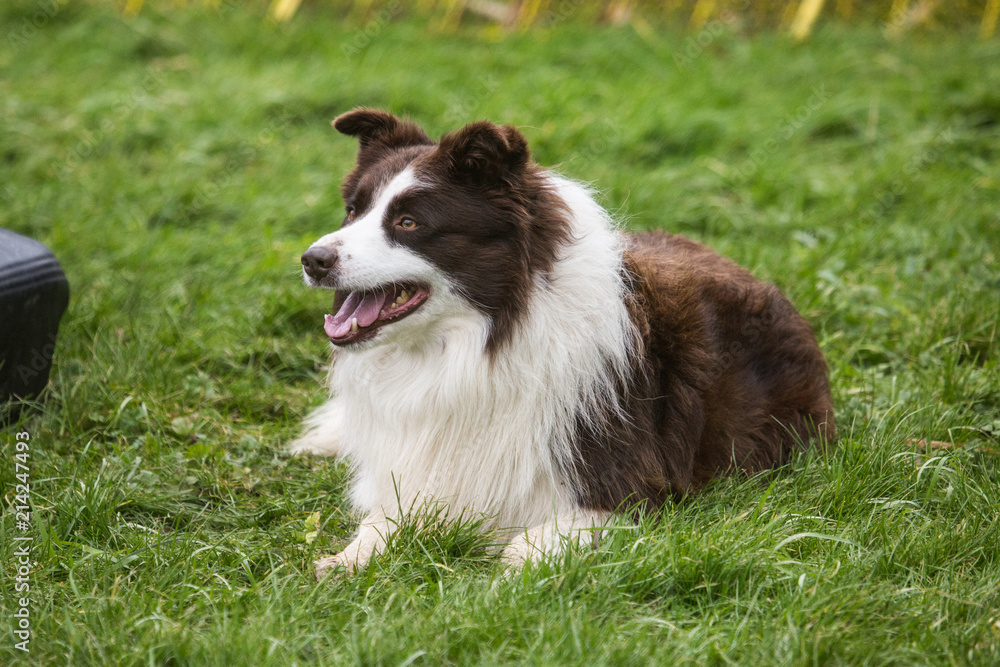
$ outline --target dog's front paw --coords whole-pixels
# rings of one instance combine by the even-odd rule
[[[545,556],[544,552],[525,535],[520,535],[512,540],[503,550],[501,556],[501,562],[507,572],[510,573],[516,572],[530,562],[536,562],[540,560]]]
[[[323,557],[314,562],[317,579],[321,581],[332,572],[339,572],[348,576],[352,575],[367,565],[373,551],[365,548],[354,542],[343,551],[335,555]]]
[[[291,455],[305,455],[334,456],[339,452],[336,441],[324,440],[312,434],[308,434],[295,440],[286,447],[286,452]]]
[[[353,574],[353,568],[350,568],[346,555],[342,552],[336,555],[323,557],[314,562],[315,572],[317,580],[321,581],[330,574],[340,571],[346,574]]]
[[[304,430],[299,437],[286,447],[286,451],[291,455],[310,454],[324,456],[341,455],[340,446],[343,430],[343,412],[336,400],[331,400],[313,412],[305,421]]]
[[[344,551],[332,556],[323,557],[314,562],[316,576],[318,581],[322,581],[327,576],[333,574],[341,574],[349,576],[355,573],[366,565],[366,563],[351,557]]]

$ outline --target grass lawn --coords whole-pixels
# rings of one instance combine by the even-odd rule
[[[243,13],[182,9],[130,19],[75,3],[61,4],[29,31],[36,6],[16,1],[0,12],[0,225],[40,239],[59,255],[71,282],[71,306],[62,323],[47,409],[0,433],[2,615],[0,663],[201,665],[562,663],[567,664],[999,664],[1000,644],[1000,41],[978,42],[972,33],[924,33],[889,42],[878,30],[828,26],[799,47],[779,35],[639,35],[633,30],[564,25],[508,36],[474,25],[444,36],[415,21],[350,24],[306,12],[280,28]],[[333,116],[361,103],[412,115],[436,135],[480,117],[522,126],[537,160],[599,187],[604,204],[634,229],[664,228],[702,241],[781,286],[814,327],[829,361],[841,435],[826,455],[802,456],[775,476],[724,480],[636,526],[616,531],[597,550],[579,549],[508,579],[470,524],[403,528],[389,552],[357,577],[317,587],[310,562],[349,540],[355,521],[345,504],[343,463],[282,455],[304,414],[323,399],[323,366],[330,347],[320,327],[331,296],[302,287],[297,258],[311,241],[339,225],[343,209],[336,186],[353,161],[357,144],[328,127]],[[30,653],[15,650],[15,431],[30,432],[33,555]],[[952,443],[924,449],[918,438]]]

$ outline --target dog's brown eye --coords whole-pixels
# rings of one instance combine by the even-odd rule
[[[413,220],[409,218],[405,218],[399,222],[399,226],[404,229],[411,230],[417,227],[417,223]]]
[[[355,218],[355,210],[353,206],[347,208],[347,220],[352,222]]]

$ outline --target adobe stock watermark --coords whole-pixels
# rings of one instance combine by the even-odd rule
[[[901,172],[892,180],[887,188],[861,213],[860,220],[867,222],[873,222],[882,216],[905,195],[913,180],[930,165],[938,161],[947,148],[955,142],[955,131],[953,126],[946,126],[936,130],[927,146],[909,160]]]
[[[880,26],[883,37],[887,39],[892,39],[913,28],[929,21],[941,0],[921,0],[912,5],[908,3],[894,3],[894,8],[888,20],[882,22]]]
[[[769,156],[775,152],[781,144],[792,138],[802,127],[830,98],[830,94],[824,82],[813,87],[809,99],[794,111],[786,115],[764,143],[751,150],[747,159],[741,167],[736,172],[737,177],[743,180],[749,179],[759,170]]]
[[[560,0],[560,1],[548,7],[538,23],[542,28],[551,28],[569,19],[582,7],[586,4],[586,0]]]
[[[741,0],[741,1],[725,8],[718,17],[707,22],[696,32],[688,36],[684,41],[682,49],[672,53],[675,66],[682,70],[691,65],[713,43],[721,36],[733,30],[739,23],[739,14],[751,4],[749,0]]]
[[[143,107],[150,106],[153,92],[163,87],[164,73],[155,69],[149,69],[138,85],[119,98],[112,111],[102,118],[97,128],[82,130],[77,141],[70,148],[63,159],[63,171],[67,174],[72,173],[80,164],[91,156],[98,145],[103,141],[138,110]]]
[[[500,80],[493,75],[488,74],[477,79],[471,87],[463,92],[462,96],[453,98],[449,103],[442,117],[443,122],[448,127],[473,120],[473,116],[477,113],[481,104],[492,96],[500,87]]]
[[[14,644],[15,649],[27,653],[32,636],[31,621],[31,574],[38,563],[31,560],[32,537],[28,534],[31,527],[30,485],[31,481],[29,461],[31,435],[23,431],[15,434],[14,455],[12,459],[15,480],[13,506],[15,514],[15,528],[13,562],[14,577],[15,607],[11,617],[12,623],[12,633],[16,640]]]
[[[370,20],[362,27],[354,30],[350,38],[339,47],[347,58],[354,58],[370,46],[392,20],[402,13],[402,4],[399,0],[395,0],[384,7]]]
[[[24,18],[13,28],[6,33],[6,40],[9,45],[16,48],[23,46],[36,37],[39,32],[44,29],[59,12],[68,4],[69,0],[41,0],[38,4],[36,10],[29,16]]]
[[[604,117],[587,126],[586,139],[569,153],[567,163],[573,162],[584,164],[603,158],[620,143],[623,131],[622,125],[609,118]]]
[[[17,365],[14,370],[23,386],[29,386],[31,381],[50,368],[55,353],[57,337],[55,333],[48,333],[48,342],[41,346],[32,348],[32,353],[31,358]]]
[[[274,142],[276,135],[291,122],[291,114],[283,113],[270,119],[263,129],[257,132],[253,141],[241,144],[236,154],[228,160],[221,171],[214,174],[212,178],[201,182],[197,188],[191,202],[186,208],[186,215],[197,215],[233,180],[235,176],[246,169],[246,165],[255,160],[260,153],[262,148]]]
[[[706,379],[710,382],[714,382],[725,373],[730,372],[737,359],[747,354],[750,349],[759,346],[764,338],[772,329],[777,319],[776,304],[772,302],[767,308],[759,312],[753,313],[741,324],[739,337],[732,339],[725,347],[712,366]]]

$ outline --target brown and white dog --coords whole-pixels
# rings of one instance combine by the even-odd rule
[[[335,347],[330,376],[331,399],[306,420],[306,430],[290,451],[347,457],[353,470],[350,500],[364,515],[357,537],[340,553],[316,562],[319,577],[335,566],[355,571],[383,548],[401,510],[429,500],[486,517],[491,527],[510,530],[502,558],[511,566],[559,549],[565,540],[605,524],[614,511],[627,507],[654,508],[690,492],[727,469],[751,473],[782,464],[792,452],[835,434],[827,368],[811,329],[780,291],[698,243],[671,234],[623,234],[586,187],[532,163],[524,136],[513,127],[478,121],[433,142],[419,126],[382,111],[360,108],[336,118],[334,128],[361,141],[357,163],[342,187],[347,214],[340,229],[320,238],[301,256],[307,285],[337,290],[324,329]]]

